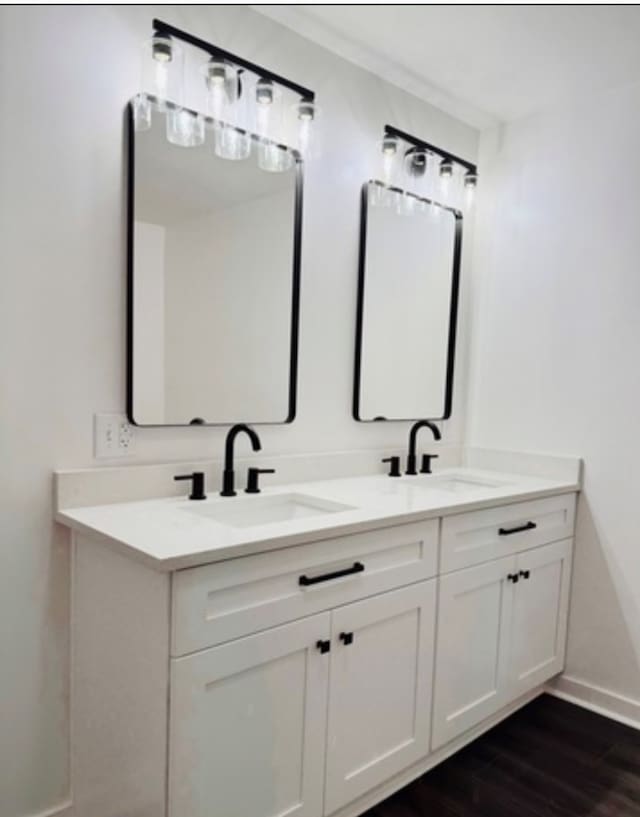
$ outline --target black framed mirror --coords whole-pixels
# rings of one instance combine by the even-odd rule
[[[150,121],[134,127],[134,105],[128,106],[128,351],[127,408],[130,421],[140,426],[225,425],[236,423],[290,423],[295,417],[296,407],[302,208],[302,159],[296,151],[263,138],[185,110],[152,103]],[[188,118],[190,146],[185,146],[178,114]]]
[[[361,224],[356,328],[353,415],[355,420],[365,422],[391,420],[448,419],[452,408],[462,235],[462,212],[372,179],[363,186],[361,200]]]

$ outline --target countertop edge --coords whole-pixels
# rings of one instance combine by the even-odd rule
[[[390,515],[336,525],[329,528],[285,535],[217,548],[211,551],[200,551],[161,560],[138,548],[132,543],[109,535],[75,518],[72,509],[55,511],[54,520],[75,532],[97,540],[119,553],[159,572],[166,573],[288,548],[369,531],[480,510],[571,493],[580,493],[580,483],[568,483],[564,485],[522,491],[516,495],[492,497],[451,506],[447,506]]]

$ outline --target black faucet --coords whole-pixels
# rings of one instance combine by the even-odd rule
[[[432,432],[435,440],[441,440],[441,433],[435,424],[428,420],[420,420],[415,423],[410,430],[409,441],[409,449],[408,453],[406,475],[417,475],[416,464],[417,459],[416,454],[417,433],[422,428],[429,428]]]
[[[245,424],[236,424],[228,432],[225,443],[225,461],[223,475],[223,483],[221,496],[230,497],[235,496],[236,492],[234,488],[234,445],[236,437],[241,433],[246,433],[250,439],[253,451],[261,451],[261,446],[260,439],[254,430]]]

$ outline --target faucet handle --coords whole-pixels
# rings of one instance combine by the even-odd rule
[[[431,460],[436,459],[440,456],[436,454],[422,454],[422,463],[420,471],[421,474],[432,474],[431,465]]]
[[[205,485],[205,473],[198,471],[190,474],[177,475],[173,477],[175,481],[185,481],[190,480],[192,484],[191,488],[191,492],[189,496],[190,500],[206,500]]]
[[[390,456],[390,457],[382,459],[382,463],[389,463],[390,465],[388,476],[393,477],[401,477],[400,462],[400,456]]]
[[[271,474],[275,473],[275,469],[263,469],[251,467],[248,470],[247,486],[244,493],[260,493],[259,482],[259,474]]]

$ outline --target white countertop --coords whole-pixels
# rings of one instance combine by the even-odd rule
[[[186,498],[168,498],[60,509],[56,514],[57,521],[79,532],[96,537],[121,552],[158,570],[170,571],[388,526],[579,490],[579,485],[574,481],[529,476],[468,468],[442,470],[431,477],[425,476],[394,478],[378,475],[298,483],[263,489],[260,494],[249,496],[241,492],[235,498],[223,498],[213,493],[204,501],[191,501]],[[347,510],[247,527],[230,527],[204,515],[202,511],[215,513],[215,505],[226,510],[233,503],[259,502],[264,498],[286,495],[294,494],[350,506]],[[456,478],[487,484],[447,485],[445,481]]]

